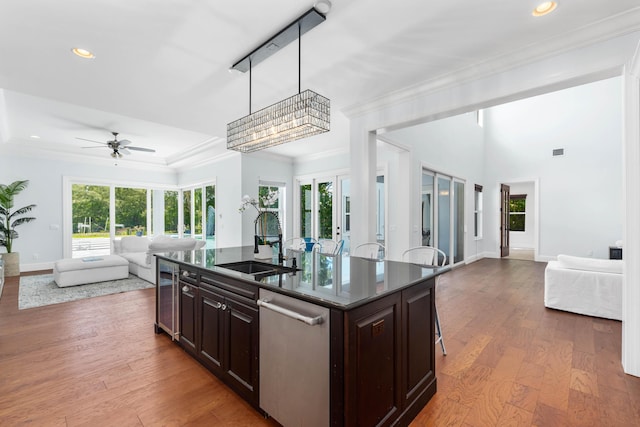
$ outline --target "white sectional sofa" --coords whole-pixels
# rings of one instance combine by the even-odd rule
[[[550,261],[545,270],[545,286],[544,303],[546,307],[556,309],[592,316],[618,320],[622,320],[622,294],[623,260],[616,260],[598,259],[578,257],[566,255],[559,255],[556,261]]]
[[[172,238],[168,236],[158,236],[151,239],[144,236],[140,237],[136,236],[127,236],[117,240],[113,240],[113,251],[112,253],[126,259],[129,263],[129,273],[133,274],[141,278],[150,282],[155,283],[156,279],[156,261],[153,253],[159,253],[200,249],[205,245],[204,241],[191,238]]]

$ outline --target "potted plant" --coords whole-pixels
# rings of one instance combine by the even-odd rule
[[[32,210],[37,205],[33,204],[18,209],[14,209],[14,198],[28,186],[29,180],[19,180],[8,185],[0,184],[0,246],[5,246],[7,254],[2,254],[5,266],[5,276],[16,276],[20,274],[19,263],[19,253],[12,252],[13,246],[13,240],[19,236],[15,229],[19,225],[33,221],[35,217],[27,217],[23,216]]]

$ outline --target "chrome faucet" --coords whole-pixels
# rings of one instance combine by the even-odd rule
[[[283,254],[283,239],[282,230],[278,215],[276,212],[268,211],[264,211],[259,213],[254,222],[254,253],[259,253],[258,248],[260,237],[258,234],[257,225],[259,220],[265,215],[265,221],[268,221],[267,215],[272,215],[275,219],[277,223],[278,229],[278,241],[277,239],[278,247],[278,260],[279,264],[283,264],[285,258]],[[264,242],[272,247],[277,242]]]

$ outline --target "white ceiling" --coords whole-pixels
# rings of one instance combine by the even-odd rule
[[[106,141],[114,130],[137,146],[155,148],[156,154],[135,152],[126,160],[174,167],[190,155],[225,153],[226,124],[249,113],[248,75],[228,73],[230,66],[314,5],[313,1],[287,0],[135,0],[33,0],[25,1],[3,1],[0,10],[0,108],[0,146],[81,156],[108,158],[107,149],[81,149],[91,145],[76,137]],[[423,82],[445,80],[469,72],[487,73],[497,64],[520,64],[550,54],[640,30],[640,7],[637,0],[558,0],[558,9],[547,17],[535,18],[530,15],[536,0],[449,0],[445,1],[409,0],[334,0],[326,21],[302,37],[302,90],[309,88],[331,99],[334,121],[339,112]],[[253,68],[253,111],[298,92],[298,45],[294,43]],[[298,141],[268,150],[274,153],[294,157],[319,151],[318,145]],[[97,54],[93,60],[83,60],[70,53],[72,47],[86,48]],[[322,150],[335,148],[346,141],[328,136],[322,140]]]

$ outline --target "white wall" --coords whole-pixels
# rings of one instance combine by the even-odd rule
[[[2,151],[0,157],[0,182],[7,184],[17,180],[26,179],[30,181],[28,187],[15,199],[15,206],[20,207],[33,203],[38,206],[30,213],[36,220],[18,227],[19,238],[15,240],[13,250],[20,253],[21,271],[27,271],[52,268],[54,260],[63,258],[63,177],[66,176],[126,183],[132,184],[176,186],[176,174],[126,168],[121,161],[120,166],[115,166],[109,162],[105,164],[86,163],[56,160],[38,157],[27,157]]]
[[[421,244],[421,178],[423,166],[433,171],[465,180],[465,222],[467,231],[465,237],[465,258],[479,256],[482,252],[482,240],[476,241],[473,236],[474,222],[473,212],[474,200],[474,184],[484,185],[483,177],[484,173],[483,153],[484,149],[484,130],[477,123],[475,112],[472,112],[397,130],[384,134],[385,138],[406,146],[410,149],[411,165],[406,172],[411,174],[411,193],[405,201],[399,203],[401,207],[410,206],[411,217],[411,238],[409,246],[417,246]]]
[[[497,195],[485,199],[486,239],[497,255],[499,245],[499,202],[498,191],[500,183],[527,181],[531,178],[539,178],[539,254],[541,259],[552,259],[560,253],[608,259],[608,246],[622,238],[623,203],[622,196],[622,95],[621,78],[617,77],[517,101],[488,109],[485,113],[486,145],[485,151],[487,194]],[[552,149],[564,148],[564,156],[552,157]]]
[[[255,221],[257,213],[254,209],[248,209],[242,214],[238,213],[238,209],[240,205],[242,195],[248,195],[251,197],[257,197],[258,193],[258,188],[260,181],[278,182],[285,183],[286,191],[285,209],[286,217],[283,224],[285,236],[283,238],[292,237],[293,229],[293,186],[292,182],[293,170],[292,162],[288,159],[271,157],[262,153],[256,153],[242,156],[242,172],[241,176],[242,184],[242,193],[237,199],[232,201],[234,204],[236,214],[241,217],[242,225],[242,245],[254,245]]]
[[[241,180],[242,160],[240,153],[234,153],[216,162],[186,171],[181,172],[178,176],[178,182],[180,186],[187,186],[214,181],[216,185],[216,245],[222,247],[233,247],[242,245],[242,234],[238,232],[242,226],[242,219],[237,210],[242,196],[242,184]]]

